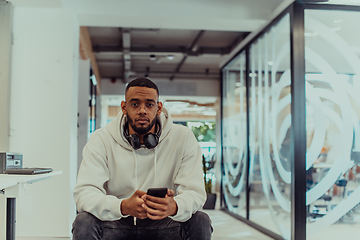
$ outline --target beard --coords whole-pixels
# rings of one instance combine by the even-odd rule
[[[156,121],[156,116],[147,127],[137,127],[135,124],[133,119],[128,115],[128,117],[127,115],[129,125],[130,125],[135,132],[139,135],[144,135],[149,132],[154,125],[155,125]]]

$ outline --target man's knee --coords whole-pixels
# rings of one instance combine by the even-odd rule
[[[93,215],[87,212],[82,212],[77,215],[73,224],[73,228],[75,226],[79,226],[83,227],[97,225],[99,223],[99,219],[97,218]]]
[[[197,224],[205,226],[211,226],[211,222],[210,218],[206,213],[201,211],[197,211],[189,220],[193,224]]]
[[[91,214],[87,212],[80,212],[76,217],[72,227],[73,239],[86,239],[85,236],[89,235],[93,236],[97,236],[100,235],[101,230],[100,225],[100,220]],[[96,239],[98,238],[93,238]]]
[[[181,237],[182,235],[182,239],[189,239],[206,240],[211,239],[211,235],[213,231],[211,224],[211,221],[209,217],[205,212],[197,211],[188,221],[184,223],[182,230]]]

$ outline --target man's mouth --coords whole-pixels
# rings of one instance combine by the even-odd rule
[[[149,122],[150,122],[150,120],[145,118],[140,118],[142,119],[136,119],[136,123],[137,122],[141,124],[145,124]]]

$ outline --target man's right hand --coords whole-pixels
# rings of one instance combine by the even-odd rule
[[[143,219],[147,218],[147,214],[146,210],[142,207],[142,205],[144,202],[145,201],[141,198],[146,192],[139,190],[137,190],[131,197],[122,201],[120,209],[122,214],[125,215],[130,215],[137,218],[142,219]]]

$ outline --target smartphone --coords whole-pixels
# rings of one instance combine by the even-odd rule
[[[164,198],[166,196],[167,192],[167,188],[149,188],[147,191],[147,195],[150,195],[156,197]]]

